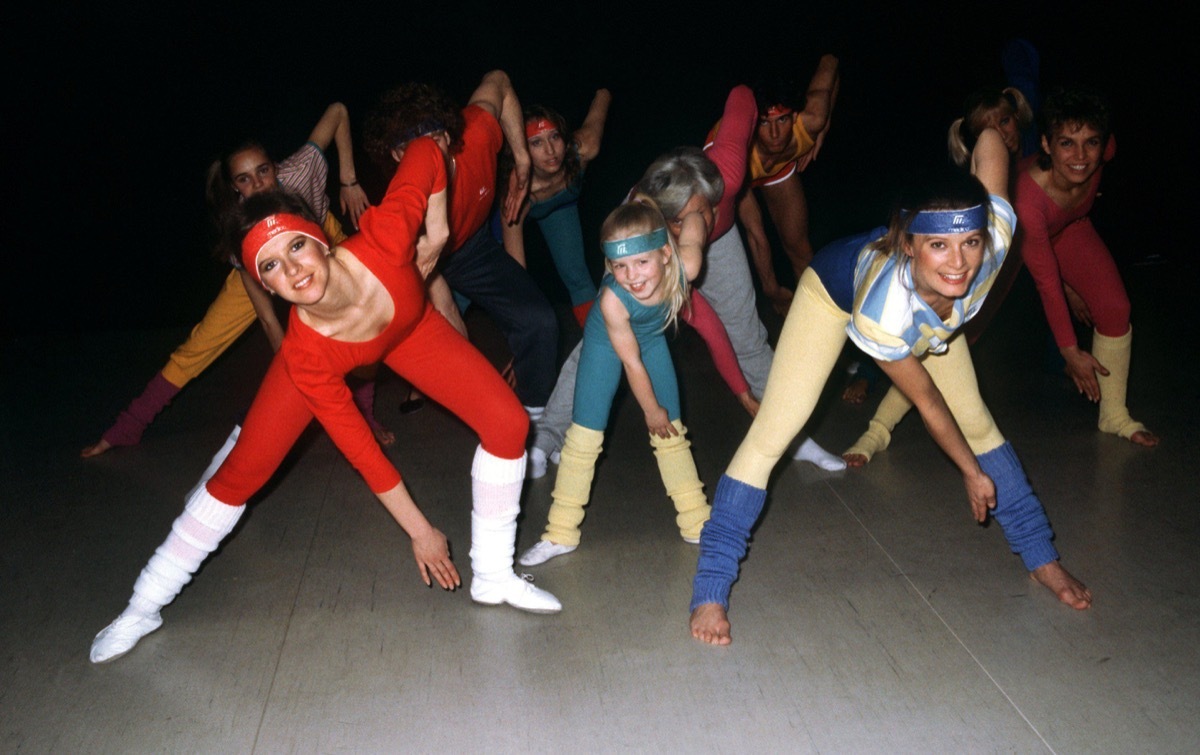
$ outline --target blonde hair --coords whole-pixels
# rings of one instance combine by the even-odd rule
[[[981,118],[983,114],[997,107],[1008,107],[1016,118],[1019,129],[1025,129],[1033,123],[1033,114],[1031,106],[1020,90],[1014,87],[1007,87],[1000,90],[985,89],[977,90],[969,95],[964,105],[964,115],[952,122],[948,131],[947,144],[950,157],[953,162],[961,167],[966,166],[978,135],[982,131],[983,125]]]
[[[666,220],[656,204],[649,197],[639,194],[612,211],[603,222],[600,234],[601,242],[615,241],[651,232],[667,225]],[[685,307],[690,307],[689,287],[682,270],[677,247],[673,235],[668,231],[667,238],[670,254],[665,264],[662,286],[663,301],[667,306],[667,313],[662,330],[677,325],[678,312]],[[612,274],[612,261],[605,257],[605,268]]]

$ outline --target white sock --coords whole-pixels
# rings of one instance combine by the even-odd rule
[[[817,444],[810,438],[805,438],[793,455],[793,459],[811,463],[826,471],[840,471],[845,469],[847,465],[842,458],[826,451]]]
[[[545,451],[535,446],[529,451],[526,472],[527,479],[538,479],[546,475],[548,461]]]

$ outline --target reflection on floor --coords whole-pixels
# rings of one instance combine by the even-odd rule
[[[530,571],[566,605],[561,615],[547,617],[473,605],[465,591],[447,594],[420,584],[407,539],[321,432],[312,430],[214,558],[164,613],[165,625],[122,660],[98,667],[86,660],[91,637],[123,608],[134,579],[180,509],[183,497],[248,400],[268,357],[264,338],[249,337],[181,395],[137,446],[84,462],[76,457],[161,363],[180,331],[18,341],[4,358],[0,472],[0,735],[4,750],[41,752],[616,751],[1194,751],[1200,739],[1200,606],[1197,599],[1198,412],[1195,352],[1170,352],[1172,314],[1142,304],[1162,270],[1131,279],[1137,335],[1130,405],[1164,440],[1151,452],[1094,431],[1096,410],[1041,367],[1043,333],[1027,286],[975,350],[983,391],[1047,507],[1064,561],[1097,595],[1091,611],[1070,611],[1029,580],[996,528],[972,525],[960,480],[914,417],[899,426],[892,448],[863,470],[830,474],[802,464],[781,465],[733,598],[734,645],[718,650],[689,639],[685,619],[697,549],[678,538],[635,401],[619,401],[578,551]],[[468,565],[470,431],[435,406],[401,417],[403,385],[392,379],[380,388],[379,414],[400,440],[390,452],[428,516],[448,534],[464,574]],[[684,332],[675,345],[697,464],[711,491],[750,422],[722,387],[697,338]],[[835,398],[843,379],[836,374],[811,432],[825,446],[838,451],[860,432],[873,407],[850,407]],[[553,481],[552,474],[527,486],[519,546],[533,544],[545,521]]]

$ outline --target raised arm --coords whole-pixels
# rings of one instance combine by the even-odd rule
[[[679,434],[670,421],[667,411],[658,403],[650,377],[640,356],[640,348],[631,326],[628,312],[615,294],[606,288],[600,298],[600,306],[609,338],[615,352],[621,361],[632,392],[643,411],[647,426],[651,434],[664,438]]]
[[[416,262],[422,277],[428,279],[436,266],[440,255],[449,238],[450,233],[447,210],[447,190],[443,188],[429,196],[422,232],[416,242]]]
[[[1008,199],[1008,176],[1010,157],[999,131],[988,127],[979,135],[971,157],[971,173],[977,177],[984,186],[988,193]]]
[[[884,372],[917,408],[931,436],[962,472],[974,518],[981,523],[986,521],[988,510],[996,507],[996,496],[994,483],[982,470],[938,388],[920,361],[911,355],[897,361],[876,360]]]
[[[689,282],[693,280],[700,274],[703,264],[704,253],[707,237],[707,229],[702,215],[697,211],[684,216],[681,220],[681,230],[676,244],[680,258],[680,262],[686,277]]]
[[[824,54],[821,59],[807,91],[805,108],[800,117],[805,129],[814,141],[814,148],[800,158],[799,170],[803,171],[818,155],[830,126],[832,113],[840,87],[839,60],[831,54]]]
[[[506,223],[515,222],[528,192],[531,163],[526,141],[522,108],[507,74],[499,70],[494,70],[485,75],[479,86],[471,96],[468,104],[484,108],[497,119],[513,156],[514,168],[508,179],[508,190],[502,210],[502,220]]]
[[[352,145],[348,109],[340,102],[334,102],[327,109],[310,134],[309,140],[318,146],[323,152],[327,150],[331,142],[335,145],[338,155],[339,178],[340,188],[339,192],[340,206],[343,212],[350,217],[352,223],[357,230],[359,217],[370,205],[365,193],[357,181]]]
[[[597,90],[586,117],[580,128],[576,130],[573,136],[581,164],[584,166],[598,155],[600,148],[604,129],[612,96],[608,89],[601,89]]]

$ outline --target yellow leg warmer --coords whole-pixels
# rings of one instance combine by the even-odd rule
[[[971,449],[977,455],[993,450],[1006,442],[980,396],[966,337],[958,335],[950,341],[944,354],[925,354],[921,362],[942,394]],[[893,385],[885,396],[869,424],[868,430],[844,453],[861,453],[869,460],[874,453],[884,450],[889,445],[894,427],[912,407],[912,403]]]
[[[1092,354],[1109,372],[1108,376],[1097,375],[1101,393],[1099,408],[1099,430],[1115,434],[1128,440],[1133,434],[1146,430],[1145,426],[1131,417],[1126,405],[1127,386],[1131,355],[1132,333],[1132,328],[1123,335],[1115,338],[1104,336],[1094,331]]]
[[[575,546],[579,544],[581,535],[579,527],[584,517],[584,508],[589,500],[596,462],[602,449],[603,433],[572,423],[566,432],[554,490],[552,494],[553,500],[548,516],[548,523],[541,539],[555,544]]]
[[[880,403],[865,432],[844,454],[859,454],[870,460],[874,454],[884,450],[890,445],[891,433],[899,422],[913,406],[900,390],[892,385]]]
[[[690,442],[686,438],[686,429],[678,419],[671,423],[680,434],[667,438],[662,438],[651,434],[650,439],[667,494],[672,498],[677,512],[676,522],[683,539],[690,542],[698,542],[705,522],[709,519],[711,508],[707,501],[690,449]]]

